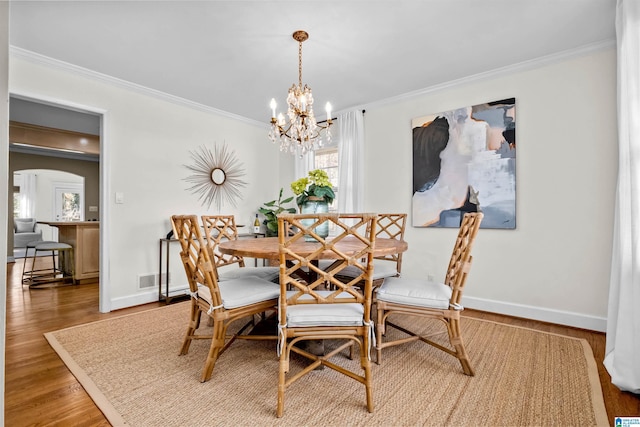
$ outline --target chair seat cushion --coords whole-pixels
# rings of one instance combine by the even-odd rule
[[[218,269],[219,278],[219,282],[240,278],[251,276],[255,277],[259,277],[270,282],[279,282],[279,267],[247,267],[233,268],[225,268],[223,267]]]
[[[335,304],[307,304],[291,306],[287,308],[287,327],[293,327],[339,326],[362,326],[363,322],[363,305],[356,303],[337,303]]]
[[[287,306],[287,327],[293,327],[339,326],[363,326],[364,308],[362,304],[356,303],[335,303],[333,304],[307,304],[291,305]],[[328,294],[333,293],[330,291],[319,291],[318,294]],[[310,296],[305,295],[300,299],[310,298],[314,298]],[[349,294],[343,296],[349,298]],[[290,295],[291,291],[286,293]]]
[[[245,306],[264,301],[273,300],[275,305],[280,294],[280,286],[276,284],[255,276],[248,276],[246,277],[227,280],[218,284],[223,303],[224,309],[231,309]],[[210,292],[208,288],[204,286],[200,286],[197,294],[211,304],[213,304]]]
[[[393,277],[385,279],[383,283],[377,291],[377,300],[421,307],[441,309],[448,309],[452,291],[450,287],[441,283],[419,279],[415,279]]]
[[[70,245],[65,243],[50,241],[40,241],[42,242],[37,242],[35,246],[35,249],[39,251],[44,250],[59,250],[70,249],[73,247]]]
[[[374,271],[372,276],[372,280],[377,280],[389,277],[394,277],[399,275],[398,271],[397,271],[395,262],[390,262],[382,261],[380,262],[374,262]],[[354,278],[360,275],[363,271],[358,268],[353,266],[347,266],[337,274],[340,276],[342,276]]]

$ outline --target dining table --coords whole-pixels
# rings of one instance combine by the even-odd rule
[[[266,237],[258,239],[239,239],[222,242],[218,245],[218,250],[224,254],[267,260],[279,260],[279,237]],[[407,241],[389,238],[376,238],[373,253],[374,257],[381,257],[405,252],[408,248]],[[352,235],[333,242],[338,250],[346,254],[356,254],[362,249],[363,243]],[[300,239],[287,248],[299,255],[306,256],[317,251],[320,243],[316,241],[307,241]],[[314,263],[318,266],[318,261],[336,259],[337,255],[334,251],[328,250],[319,254]],[[304,279],[311,281],[315,280],[314,273],[309,271]],[[328,266],[325,270],[330,270],[332,266]],[[332,241],[330,236],[327,241]],[[299,274],[305,274],[301,270]]]
[[[278,237],[267,237],[258,239],[239,239],[222,242],[218,245],[218,249],[221,253],[231,255],[261,259],[275,260],[279,259],[279,242]],[[404,252],[408,249],[407,241],[388,238],[376,238],[373,253],[374,257],[379,257],[396,254]],[[335,242],[336,247],[345,254],[356,253],[362,248],[362,242],[354,237],[350,236]],[[290,245],[289,249],[300,255],[307,255],[317,251],[319,243],[315,241],[310,242],[301,239]],[[333,259],[337,258],[335,252],[331,251],[327,251],[319,254],[318,259]],[[330,236],[327,241],[332,241]]]

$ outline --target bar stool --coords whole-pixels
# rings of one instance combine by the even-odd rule
[[[35,268],[35,248],[37,244],[44,243],[57,243],[53,241],[48,241],[39,240],[35,241],[27,242],[23,265],[22,274],[22,282],[25,283],[29,282],[33,271]],[[27,263],[30,259],[31,263],[31,269],[27,270],[26,267]]]
[[[35,250],[32,263],[32,268],[28,279],[29,287],[37,287],[41,285],[60,281],[64,282],[70,279],[73,284],[75,274],[73,256],[73,247],[68,244],[59,242],[47,241],[45,242],[38,242],[35,246]],[[44,252],[51,252],[52,268],[34,269],[35,261],[39,253]]]

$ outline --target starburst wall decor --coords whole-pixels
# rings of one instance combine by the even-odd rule
[[[245,174],[243,166],[237,158],[234,151],[228,151],[226,144],[219,145],[215,144],[212,152],[209,148],[202,146],[198,149],[190,152],[193,164],[184,166],[192,172],[185,180],[193,185],[187,189],[199,197],[200,202],[209,209],[213,202],[219,212],[224,203],[228,203],[235,207],[238,199],[243,199],[240,190],[248,184],[241,179]]]

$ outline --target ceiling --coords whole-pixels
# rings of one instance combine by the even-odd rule
[[[37,53],[246,118],[266,123],[270,118],[269,100],[275,96],[281,112],[289,87],[298,80],[298,45],[290,35],[297,29],[306,30],[311,36],[303,45],[303,81],[313,88],[317,116],[323,116],[324,104],[329,100],[337,112],[402,96],[460,79],[570,50],[610,44],[615,40],[615,0],[443,0],[241,1],[11,1],[10,6],[10,44],[14,47]]]

